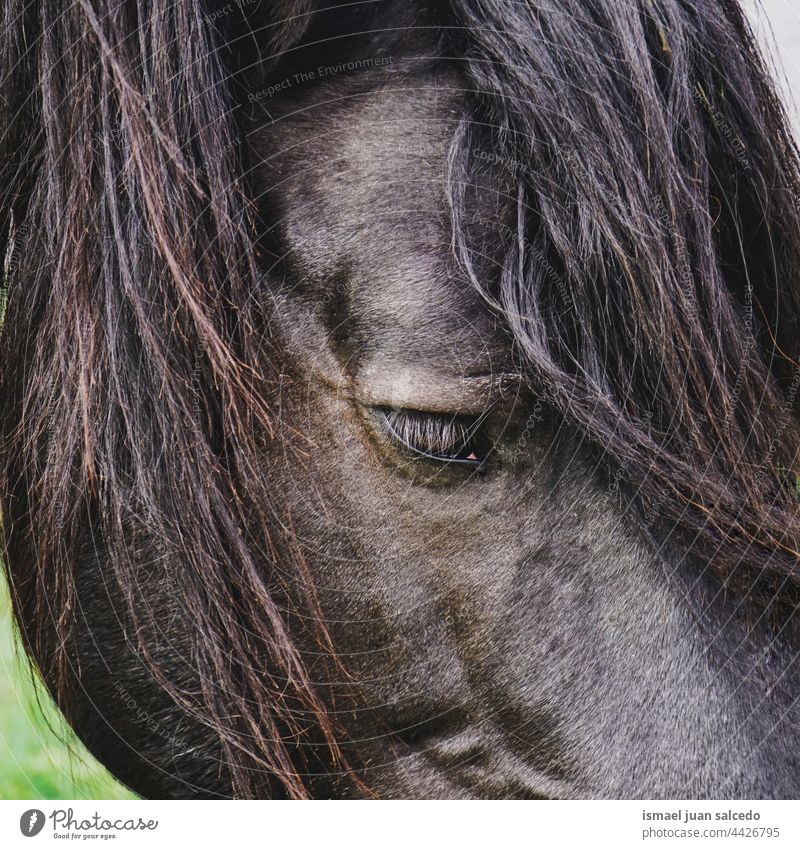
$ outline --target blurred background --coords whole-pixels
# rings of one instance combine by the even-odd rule
[[[90,757],[65,726],[48,698],[35,683],[17,648],[9,613],[9,601],[6,586],[0,576],[0,799],[118,799],[135,797],[113,780],[106,770]],[[796,0],[744,0],[743,4],[751,15],[756,29],[783,93],[795,128],[800,129],[796,103],[800,101],[800,3]]]
[[[122,799],[135,797],[113,779],[83,748],[69,731],[46,693],[36,684],[17,644],[10,617],[10,602],[4,578],[0,578],[0,799]]]
[[[788,110],[797,134],[800,136],[800,118],[797,107],[800,102],[800,3],[796,0],[743,0],[742,5],[751,15],[756,31],[762,42],[766,54],[773,66],[774,75],[781,87]]]

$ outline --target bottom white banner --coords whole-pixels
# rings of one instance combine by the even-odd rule
[[[800,802],[734,802],[492,801],[480,802],[434,801],[359,802],[209,801],[168,802],[164,801],[1,801],[0,806],[0,846],[34,846],[38,842],[102,842],[116,846],[178,847],[213,846],[306,847],[357,849],[410,844],[426,848],[437,844],[458,849],[473,847],[625,847],[634,846],[737,847],[800,847]]]

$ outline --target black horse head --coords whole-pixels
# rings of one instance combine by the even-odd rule
[[[800,790],[800,708],[797,453],[800,442],[800,167],[785,119],[741,11],[734,0],[451,0],[447,2],[158,2],[3,0],[0,172],[4,305],[0,364],[3,546],[18,620],[28,650],[62,710],[91,750],[123,781],[146,796],[796,797]]]

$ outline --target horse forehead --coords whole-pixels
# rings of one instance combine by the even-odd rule
[[[328,94],[320,103],[293,103],[294,113],[254,134],[264,194],[273,211],[278,241],[297,272],[298,284],[326,302],[344,294],[352,318],[389,347],[416,344],[420,357],[470,345],[498,352],[507,345],[493,319],[458,267],[452,252],[451,227],[446,195],[446,164],[450,144],[464,106],[459,77],[445,74],[389,83],[368,92]]]
[[[404,250],[427,254],[447,246],[449,239],[444,188],[444,167],[460,100],[454,77],[445,77],[449,84],[425,74],[421,79],[390,82],[372,89],[353,92],[341,87],[326,87],[293,103],[288,115],[252,133],[262,192],[279,217],[275,224],[284,246],[312,272],[331,277],[343,263],[373,265]]]

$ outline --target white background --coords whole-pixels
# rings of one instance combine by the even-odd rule
[[[796,104],[800,104],[800,0],[743,0],[743,5],[750,13],[767,55],[775,69],[775,75],[780,83],[788,109],[797,133],[800,138],[800,115]]]
[[[229,849],[389,849],[553,849],[572,846],[581,849],[678,847],[712,849],[720,847],[795,849],[800,845],[800,820],[797,802],[586,802],[558,801],[521,804],[510,801],[474,802],[374,802],[259,802],[235,801],[176,802],[20,802],[0,802],[0,847],[108,846],[189,849],[211,847]],[[76,820],[97,814],[110,820],[128,817],[159,820],[156,831],[122,833],[114,839],[55,839],[49,814],[72,806]],[[779,827],[781,836],[773,840],[747,837],[725,839],[642,839],[643,828],[723,828],[730,827]],[[683,811],[687,809],[695,811],[759,812],[760,820],[747,822],[645,822],[642,811]],[[49,818],[43,831],[33,838],[21,834],[18,820],[26,810],[36,807]]]

